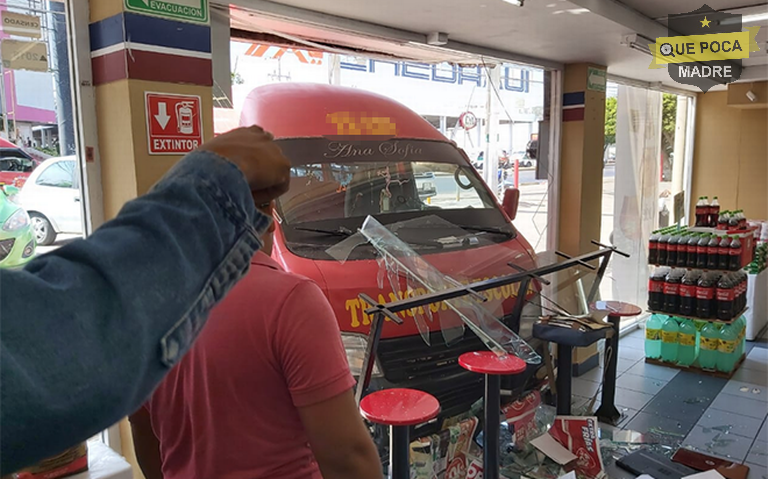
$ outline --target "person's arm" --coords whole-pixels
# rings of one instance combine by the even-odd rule
[[[304,281],[295,288],[285,301],[280,317],[274,343],[294,405],[298,410],[313,452],[325,479],[382,479],[382,468],[376,448],[358,410],[352,392],[355,382],[350,372],[335,314],[319,287],[310,281]]]
[[[162,460],[160,452],[160,443],[153,430],[151,424],[151,418],[149,412],[146,407],[142,407],[130,416],[130,420],[132,435],[137,461],[143,474],[146,479],[163,479],[162,468]]]
[[[320,403],[299,408],[299,413],[309,439],[310,445],[317,461],[324,479],[382,479],[382,466],[377,450],[361,417],[354,398],[353,389],[346,392]]]
[[[126,204],[116,218],[102,226],[87,239],[76,241],[31,261],[22,271],[0,271],[0,425],[0,475],[14,472],[88,438],[136,410],[175,363],[179,361],[203,326],[208,312],[247,271],[252,254],[261,246],[259,237],[269,224],[269,219],[255,209],[254,200],[272,199],[286,189],[290,165],[261,129],[241,129],[219,137],[179,162],[149,193]]]

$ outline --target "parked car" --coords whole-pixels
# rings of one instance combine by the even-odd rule
[[[20,203],[27,211],[34,227],[35,236],[38,245],[51,245],[56,239],[57,235],[64,233],[69,234],[82,234],[82,219],[80,199],[79,177],[76,166],[76,156],[49,158],[32,172],[21,191],[20,196]]]
[[[21,188],[31,173],[40,163],[24,151],[12,143],[0,138],[0,182]]]
[[[512,153],[511,159],[511,163],[514,164],[514,161],[517,160],[519,161],[519,165],[521,168],[534,167],[537,161],[528,156],[527,152],[523,151],[517,151]]]
[[[19,267],[31,260],[34,255],[36,246],[32,224],[26,211],[18,203],[18,188],[0,183],[0,240],[0,268],[10,268]]]

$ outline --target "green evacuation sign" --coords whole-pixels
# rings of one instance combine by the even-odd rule
[[[199,23],[209,23],[209,13],[208,0],[125,0],[126,9],[130,11],[185,21]]]

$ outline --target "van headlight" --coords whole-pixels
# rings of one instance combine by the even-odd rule
[[[365,357],[365,353],[367,342],[367,337],[363,335],[351,333],[341,333],[342,339],[351,372],[353,376],[360,377],[362,373],[362,369]],[[375,362],[372,373],[372,377],[383,377],[377,362]]]
[[[22,209],[19,209],[9,217],[5,222],[2,227],[3,230],[8,231],[16,231],[25,227],[30,224],[30,220],[28,215],[26,211]]]

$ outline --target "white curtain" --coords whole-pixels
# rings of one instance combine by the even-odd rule
[[[630,254],[630,259],[614,254],[612,260],[613,294],[611,299],[629,302],[644,308],[647,303],[647,257],[648,239],[658,223],[659,176],[661,153],[662,105],[662,93],[634,87],[620,85],[618,90],[617,107],[615,187],[612,242],[621,250]]]

